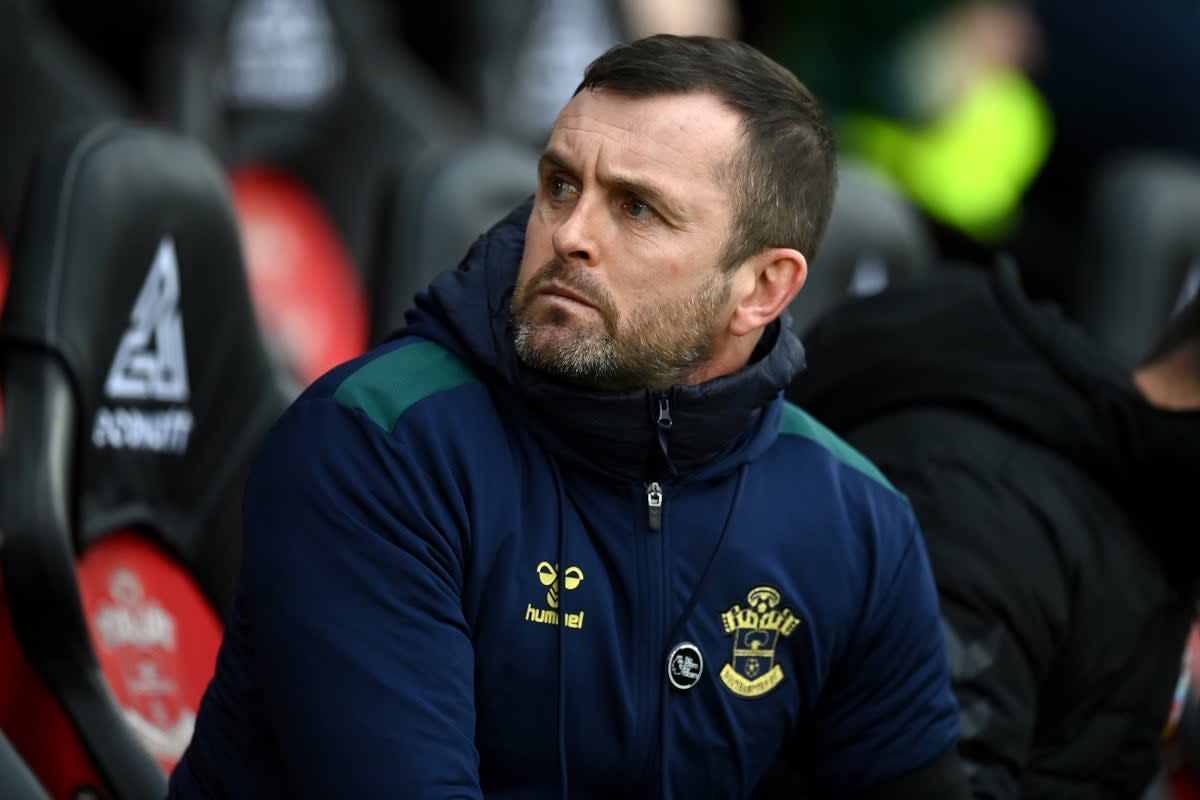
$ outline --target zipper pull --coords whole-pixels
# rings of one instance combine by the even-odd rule
[[[665,395],[659,395],[659,412],[657,420],[657,426],[664,431],[670,431],[673,425],[673,421],[670,412],[670,403],[669,398]]]
[[[647,486],[648,521],[650,530],[655,532],[661,530],[662,517],[663,495],[660,484],[656,482],[652,482]]]
[[[669,437],[674,424],[671,416],[670,399],[665,393],[658,396],[658,414],[655,422],[657,446],[662,461],[671,476],[678,475],[676,468],[671,460],[669,450]]]

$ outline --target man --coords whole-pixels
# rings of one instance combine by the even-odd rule
[[[1011,266],[996,270],[950,269],[868,299],[847,303],[825,317],[805,340],[811,367],[786,392],[866,454],[914,502],[938,585],[962,722],[962,750],[977,798],[1137,798],[1153,776],[1194,605],[1199,551],[1195,519],[1197,478],[1200,474],[1200,300],[1181,313],[1146,364],[1130,375],[1054,308],[1027,300]]]
[[[966,797],[955,749],[957,720],[931,576],[910,507],[865,461],[782,399],[782,389],[802,366],[802,349],[776,319],[798,291],[829,213],[836,173],[834,144],[817,103],[794,77],[747,46],[724,40],[659,36],[614,48],[596,61],[557,120],[540,162],[537,195],[484,236],[460,267],[423,292],[398,338],[318,381],[282,418],[247,486],[245,555],[239,596],[189,750],[172,779],[174,797],[283,795],[416,798],[749,797],[776,762],[815,790],[847,797]]]

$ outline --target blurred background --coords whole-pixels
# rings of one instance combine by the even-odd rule
[[[285,400],[331,367],[362,352],[399,326],[415,292],[439,272],[454,268],[478,235],[534,190],[537,156],[559,108],[569,99],[587,64],[614,43],[656,32],[711,34],[744,39],[788,67],[822,99],[835,124],[842,150],[841,187],[830,228],[789,318],[797,333],[844,297],[871,293],[930,270],[987,268],[1000,257],[1014,260],[1031,295],[1056,301],[1122,364],[1136,364],[1162,326],[1200,288],[1200,105],[1195,101],[1200,65],[1200,5],[1167,0],[711,0],[264,0],[0,0],[0,298],[11,281],[36,281],[38,249],[57,232],[40,224],[31,185],[49,146],[112,120],[164,131],[202,153],[222,176],[258,332]],[[175,716],[137,729],[167,770],[188,738]],[[0,729],[28,752],[29,722],[0,696]],[[129,304],[107,307],[102,293],[85,312],[122,331],[129,321]],[[68,514],[65,552],[81,560],[88,545],[78,534],[84,510]],[[1171,744],[1170,773],[1181,773],[1193,745]],[[89,446],[85,429],[54,441],[71,453]],[[185,567],[189,551],[163,536],[162,547]],[[1182,690],[1176,723],[1188,716],[1190,694]],[[10,506],[29,500],[0,488],[0,501]],[[207,595],[219,616],[227,599],[214,590]],[[13,652],[28,648],[19,623]],[[131,267],[141,283],[149,260]],[[208,326],[223,325],[219,303]],[[153,515],[127,521],[152,527]],[[8,615],[27,614],[10,601]],[[112,350],[95,355],[106,367]],[[204,347],[189,331],[189,348]]]
[[[1200,284],[1190,214],[1196,203],[1200,116],[1190,79],[1200,73],[1200,8],[1167,0],[1146,0],[1133,9],[1118,0],[806,0],[515,0],[451,0],[433,5],[402,0],[136,0],[104,5],[73,0],[1,0],[0,5],[0,97],[5,123],[0,143],[0,240],[11,243],[18,230],[22,193],[38,147],[60,130],[109,117],[145,121],[182,133],[212,151],[229,173],[261,314],[282,359],[298,363],[305,380],[395,328],[414,290],[439,270],[452,268],[476,235],[532,188],[532,164],[547,131],[590,60],[616,41],[654,32],[709,33],[744,38],[791,69],[818,94],[836,121],[846,164],[846,191],[808,295],[795,309],[799,327],[844,290],[867,292],[935,260],[989,264],[1000,250],[1015,256],[1031,293],[1056,299],[1126,362],[1138,358],[1161,320]]]

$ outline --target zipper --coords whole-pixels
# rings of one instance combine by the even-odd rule
[[[670,399],[667,394],[658,394],[658,413],[655,422],[657,444],[662,461],[669,475],[673,476],[677,474],[669,453],[669,437],[674,424],[671,416]]]
[[[669,468],[671,464],[668,449],[668,438],[673,425],[670,406],[670,400],[668,394],[658,394],[657,399],[657,416],[655,420],[656,438],[660,453],[665,463]],[[651,533],[661,530],[662,520],[663,494],[661,485],[657,482],[652,482],[646,485],[647,494],[648,524]]]
[[[644,754],[635,784],[642,788],[642,795],[652,796],[660,785],[662,772],[661,733],[665,680],[660,663],[663,639],[667,631],[665,599],[667,591],[666,544],[664,535],[637,537],[642,604],[645,613],[636,616],[644,635],[640,639],[640,666],[636,693],[640,717],[635,735],[633,752]],[[656,395],[657,404],[650,409],[650,420],[654,426],[660,464],[653,470],[659,477],[676,475],[668,453],[669,435],[673,426],[669,394]],[[655,480],[644,485],[648,528],[651,533],[662,533],[664,496],[662,484]]]
[[[648,524],[651,532],[658,532],[661,528],[662,523],[663,501],[663,494],[661,485],[657,482],[651,482],[647,487]]]
[[[637,796],[654,797],[661,781],[661,731],[663,707],[662,703],[666,685],[663,642],[668,631],[666,608],[667,586],[667,528],[662,517],[664,489],[659,481],[643,484],[650,533],[634,536],[636,543],[639,609],[634,622],[636,648],[635,697],[638,719],[632,739],[630,753],[640,757],[640,763],[633,767],[631,784],[638,787]]]

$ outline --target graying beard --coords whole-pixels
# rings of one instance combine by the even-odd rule
[[[523,322],[516,322],[514,328],[514,344],[521,360],[529,366],[571,382],[586,385],[602,385],[610,381],[618,370],[617,355],[611,342],[599,347],[584,338],[576,337],[574,347],[555,346],[551,352],[545,353],[536,348],[532,342],[536,326]]]
[[[537,349],[531,342],[537,326],[514,320],[513,341],[519,357],[526,365],[574,384],[597,389],[627,389],[645,385],[660,385],[667,386],[677,383],[703,360],[703,347],[697,347],[696,352],[690,353],[684,364],[669,363],[660,352],[643,352],[640,372],[635,376],[622,361],[622,349],[610,340],[598,345],[592,340],[577,336],[575,347],[558,346],[544,352]]]

